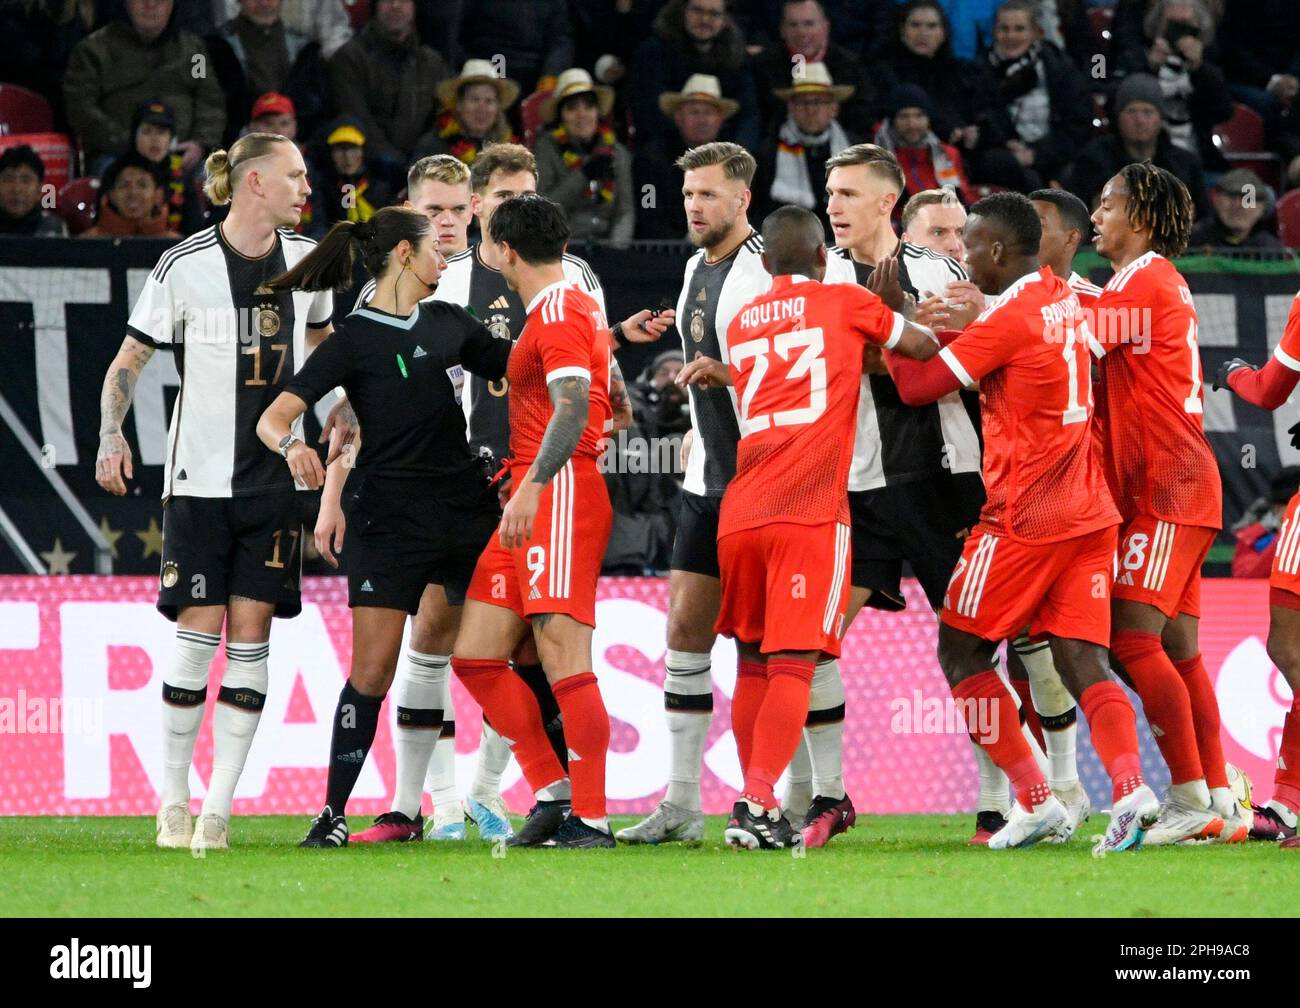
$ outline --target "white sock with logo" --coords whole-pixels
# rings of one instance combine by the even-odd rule
[[[846,795],[843,782],[842,745],[845,711],[845,701],[843,683],[837,659],[827,659],[817,664],[811,686],[809,716],[803,734],[808,746],[812,767],[814,796],[843,799]]]
[[[1042,724],[1048,760],[1047,778],[1050,786],[1057,791],[1070,790],[1079,784],[1077,765],[1077,703],[1065,687],[1055,667],[1048,642],[1033,642],[1027,637],[1019,637],[1012,643],[1027,673],[1033,706]]]
[[[437,692],[433,694],[435,705],[443,710],[442,730],[434,746],[424,783],[425,790],[430,794],[435,817],[443,823],[463,818],[456,787],[455,774],[455,720],[454,707],[448,679],[449,665],[445,665],[434,671],[433,679]]]
[[[165,677],[163,689],[164,772],[161,799],[162,806],[189,802],[190,797],[189,776],[195,745],[205,712],[206,690],[211,662],[220,644],[220,636],[178,627],[173,670]]]
[[[713,703],[710,654],[669,650],[665,658],[666,674],[664,689],[666,719],[670,735],[671,759],[669,781],[665,800],[689,811],[700,812],[700,784],[703,754],[712,719]]]
[[[264,704],[268,681],[269,642],[226,643],[227,665],[222,681],[213,721],[213,769],[208,791],[203,804],[203,815],[214,814],[226,819],[230,818],[234,793],[256,730]]]
[[[451,656],[423,654],[412,650],[407,652],[407,662],[397,681],[395,691],[395,706],[397,718],[394,741],[396,760],[396,784],[393,809],[414,820],[420,814],[423,785],[435,747],[441,733],[444,711],[437,705],[441,694],[440,683],[446,684]]]

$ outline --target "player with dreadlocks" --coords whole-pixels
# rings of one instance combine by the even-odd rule
[[[1203,840],[1237,842],[1246,839],[1250,826],[1229,788],[1220,737],[1220,718],[1216,697],[1199,652],[1200,568],[1222,522],[1222,489],[1215,456],[1203,430],[1202,373],[1197,339],[1198,319],[1188,285],[1169,259],[1186,250],[1194,208],[1186,186],[1170,173],[1149,163],[1129,164],[1107,182],[1092,220],[1097,230],[1096,247],[1116,271],[1097,302],[1095,354],[1101,357],[1098,403],[1107,478],[1123,521],[1113,597],[1111,655],[1135,688],[1171,774],[1171,786],[1158,819],[1144,838],[1147,845]],[[1063,403],[1065,417],[1085,404]]]

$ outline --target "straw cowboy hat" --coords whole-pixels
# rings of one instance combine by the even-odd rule
[[[739,102],[722,97],[719,79],[713,75],[695,74],[687,79],[680,92],[664,92],[659,97],[659,106],[664,113],[671,117],[680,106],[693,101],[702,101],[715,105],[721,112],[724,119],[734,115],[739,110]]]
[[[496,75],[494,65],[486,59],[469,59],[465,63],[460,76],[440,82],[436,88],[436,95],[444,108],[454,108],[458,93],[466,84],[481,83],[492,84],[497,90],[502,109],[512,106],[519,96],[520,86],[514,80]]]
[[[559,75],[553,92],[541,102],[540,109],[543,122],[551,122],[555,117],[561,104],[567,98],[581,94],[591,94],[596,98],[600,117],[608,116],[612,108],[614,100],[614,90],[608,86],[595,84],[586,70],[579,68],[572,68],[564,71]]]
[[[854,93],[855,88],[850,85],[835,85],[824,63],[817,62],[803,65],[801,72],[797,67],[792,70],[792,87],[774,89],[773,94],[782,101],[787,101],[798,95],[827,95],[836,101],[843,101]]]

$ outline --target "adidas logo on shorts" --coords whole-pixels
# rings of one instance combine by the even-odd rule
[[[423,349],[423,348],[417,345],[412,355],[412,358],[415,359],[421,358],[427,356],[427,353]]]
[[[373,587],[368,579],[362,583],[359,590],[363,592],[373,592]]]

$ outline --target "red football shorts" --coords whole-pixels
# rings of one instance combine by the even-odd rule
[[[1295,596],[1300,597],[1300,521],[1297,513],[1300,509],[1300,494],[1296,494],[1289,502],[1281,524],[1277,539],[1269,582],[1272,596],[1278,591],[1288,592]],[[1300,598],[1287,608],[1300,608]],[[1282,603],[1276,602],[1272,604],[1283,604],[1292,600],[1286,599]]]
[[[1216,536],[1216,530],[1205,527],[1173,524],[1148,515],[1138,515],[1122,528],[1115,570],[1114,597],[1153,605],[1171,620],[1183,613],[1200,618],[1201,566]]]
[[[531,538],[523,547],[505,548],[496,532],[479,558],[467,595],[469,599],[514,610],[525,619],[540,613],[561,613],[594,628],[596,587],[611,528],[612,510],[603,477],[593,459],[581,458],[569,461],[542,491]],[[512,497],[527,468],[515,467]]]
[[[844,523],[835,522],[813,525],[774,523],[730,533],[717,540],[721,582],[721,608],[715,627],[717,632],[747,643],[757,643],[763,653],[821,651],[836,657],[840,654],[840,638],[849,595],[849,567],[850,527]]]
[[[939,619],[954,628],[994,642],[1015,636],[1028,627],[1031,638],[1046,635],[1088,641],[1108,647],[1110,642],[1110,593],[1118,526],[1111,526],[1068,540],[1030,545],[994,535],[978,525],[969,537],[946,592]]]

